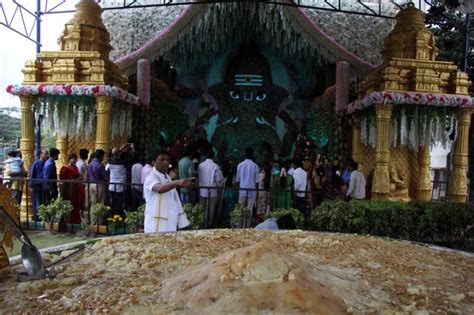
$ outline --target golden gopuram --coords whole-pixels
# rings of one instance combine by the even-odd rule
[[[370,73],[358,90],[358,100],[348,105],[348,112],[352,114],[355,122],[352,135],[352,156],[369,180],[369,193],[372,199],[407,200],[431,200],[430,161],[430,145],[445,144],[450,139],[454,139],[453,168],[448,187],[448,201],[466,202],[467,192],[468,137],[472,109],[472,101],[468,91],[470,84],[467,74],[458,70],[453,62],[436,61],[437,51],[433,35],[424,25],[424,13],[409,4],[406,9],[400,11],[397,16],[397,22],[391,33],[385,38],[382,52],[383,64]]]
[[[24,78],[22,84],[7,87],[8,92],[19,96],[21,103],[22,124],[21,131],[21,150],[26,170],[34,160],[35,140],[35,115],[41,115],[48,130],[57,136],[57,148],[61,151],[56,169],[67,163],[68,152],[77,152],[80,148],[95,149],[103,149],[107,155],[112,145],[126,143],[131,131],[131,122],[132,106],[141,104],[137,97],[127,92],[129,87],[127,77],[122,75],[117,65],[109,59],[109,54],[112,49],[110,43],[110,36],[101,19],[102,8],[92,0],[82,0],[76,6],[76,14],[65,26],[64,30],[58,40],[59,51],[45,51],[38,54],[36,60],[28,60],[23,70]]]

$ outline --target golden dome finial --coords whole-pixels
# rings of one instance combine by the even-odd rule
[[[109,59],[109,54],[112,48],[110,44],[110,36],[102,21],[101,14],[103,9],[93,0],[82,0],[75,5],[76,12],[73,18],[65,24],[65,28],[58,41],[61,51],[98,51],[103,59]]]
[[[393,58],[402,58],[424,60],[435,60],[439,50],[436,48],[433,34],[427,29],[424,23],[424,13],[416,8],[411,1],[404,10],[403,8],[396,16],[397,22],[394,28],[384,40],[384,46],[382,53],[384,63],[388,63]]]

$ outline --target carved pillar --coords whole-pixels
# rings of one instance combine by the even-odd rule
[[[372,187],[372,199],[388,199],[390,194],[390,178],[389,173],[390,151],[390,136],[391,116],[393,105],[376,105],[376,137],[375,162],[374,177]]]
[[[61,168],[68,163],[69,145],[68,137],[58,134],[57,137],[56,145],[58,149],[60,152],[59,157],[56,163],[58,174],[58,179],[59,177],[59,173]]]
[[[472,110],[467,108],[461,108],[456,110],[458,122],[457,138],[454,145],[453,157],[452,161],[453,167],[452,174],[449,179],[448,194],[448,200],[455,202],[466,202],[467,194],[467,177],[469,134],[469,130],[471,119]]]
[[[20,149],[22,154],[22,158],[24,162],[25,169],[28,171],[35,158],[34,159],[35,137],[35,132],[34,113],[32,109],[33,104],[36,100],[36,98],[32,96],[20,96],[21,108],[21,142]]]
[[[105,96],[97,96],[96,99],[97,124],[96,131],[96,135],[95,148],[104,150],[106,155],[105,162],[107,159],[110,148],[110,124],[111,116],[112,98]]]
[[[25,169],[28,172],[35,158],[34,150],[35,146],[35,132],[34,114],[32,107],[36,99],[34,96],[20,96],[21,108],[21,141],[20,148]],[[27,193],[28,186],[23,184],[23,191],[21,203],[21,211],[20,215],[23,220],[27,218],[27,210],[29,209],[30,218],[32,215],[32,209],[27,205],[31,204],[29,191]]]
[[[418,172],[417,195],[417,200],[426,201],[430,201],[432,196],[431,193],[430,165],[430,152],[428,146],[423,146],[418,153],[418,160],[419,168]]]
[[[360,123],[360,119],[355,115],[353,115],[352,120],[353,118],[352,135],[352,159],[358,163],[361,163],[362,146],[360,138],[361,134]]]

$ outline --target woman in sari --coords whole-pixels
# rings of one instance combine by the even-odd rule
[[[258,190],[257,213],[257,218],[261,223],[264,219],[264,215],[270,211],[272,204],[270,197],[271,182],[272,176],[272,168],[271,164],[267,163],[262,167],[259,177],[259,181],[258,185],[259,191]]]
[[[272,172],[274,177],[273,184],[273,188],[275,192],[275,200],[274,209],[288,209],[292,207],[292,198],[291,198],[293,183],[293,176],[287,173],[287,167],[291,163],[286,163],[287,165],[281,163],[279,170],[274,169]]]
[[[62,195],[64,200],[70,200],[73,207],[73,210],[67,223],[77,224],[81,224],[81,216],[80,212],[82,208],[84,201],[84,186],[80,183],[62,183]],[[83,179],[76,165],[77,155],[73,153],[68,156],[69,163],[63,166],[60,171],[60,180],[81,180]]]

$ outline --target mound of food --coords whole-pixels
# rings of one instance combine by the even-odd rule
[[[149,235],[139,234],[104,239],[58,267],[56,279],[17,283],[14,268],[2,272],[3,279],[0,288],[0,312],[47,313],[65,312],[156,313],[188,313],[201,311],[206,314],[229,313],[265,313],[366,314],[393,313],[397,311],[420,314],[438,313],[474,314],[474,256],[466,253],[442,250],[406,242],[370,237],[297,231],[279,232],[244,230],[213,230]],[[47,255],[46,260],[58,259]]]

